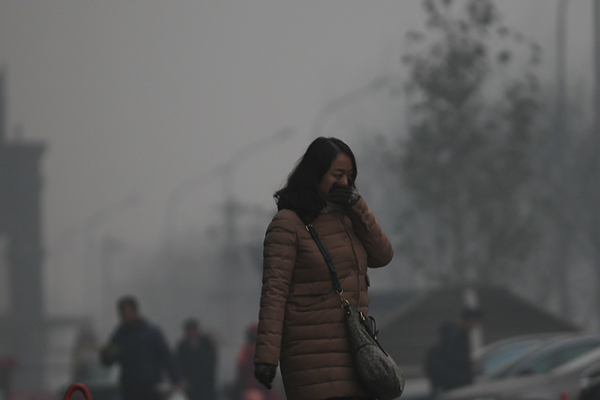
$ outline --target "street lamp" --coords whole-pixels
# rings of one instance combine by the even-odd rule
[[[209,170],[197,175],[191,177],[181,182],[170,194],[167,200],[165,212],[165,234],[167,246],[171,247],[173,241],[176,228],[176,215],[181,199],[187,194],[210,179],[218,176],[222,179],[224,202],[225,202],[226,228],[227,236],[231,239],[235,234],[232,220],[230,220],[231,214],[227,210],[233,203],[233,179],[235,170],[242,162],[253,156],[257,153],[282,140],[289,138],[294,131],[290,128],[284,128],[269,136],[261,139],[239,149],[225,162]]]
[[[594,26],[593,30],[594,34],[594,59],[595,81],[594,110],[594,130],[593,134],[600,137],[600,0],[594,0],[593,19],[594,17]],[[595,141],[600,144],[600,138]]]
[[[231,267],[238,266],[239,259],[238,255],[236,215],[239,206],[235,200],[234,191],[234,175],[243,162],[274,145],[290,137],[293,132],[292,128],[284,128],[271,135],[253,142],[235,151],[226,161],[209,170],[182,181],[168,196],[165,213],[165,229],[167,252],[171,258],[176,230],[176,217],[178,208],[182,198],[200,185],[218,176],[222,181],[224,239],[222,249],[222,261],[224,265],[220,265],[220,275],[212,300],[217,308],[221,309],[224,340],[226,344],[235,343],[236,332],[239,332],[239,326],[247,317],[246,310],[248,303],[243,293],[250,288],[239,285],[239,280],[243,275],[232,271]],[[227,287],[232,289],[224,292],[222,287]]]
[[[252,143],[238,150],[223,167],[222,174],[223,194],[225,202],[225,240],[230,243],[230,247],[234,248],[236,243],[237,235],[235,224],[235,215],[237,211],[237,207],[233,191],[234,185],[234,173],[242,162],[267,149],[267,145],[273,145],[279,141],[289,138],[294,131],[290,128],[284,128],[271,136]]]
[[[566,105],[566,23],[568,0],[558,0],[557,7],[556,36],[556,49],[557,53],[556,76],[557,81],[556,116],[557,149],[564,150],[567,134]]]
[[[322,136],[326,122],[331,116],[353,102],[359,99],[363,96],[380,90],[390,85],[393,81],[394,77],[387,75],[374,79],[366,84],[351,91],[327,103],[319,112],[313,121],[311,129],[311,134],[313,138]]]
[[[84,253],[83,257],[84,263],[84,267],[92,267],[92,275],[96,270],[96,258],[93,232],[97,229],[112,216],[117,214],[130,207],[137,206],[140,202],[141,196],[136,193],[127,196],[124,198],[108,205],[88,217],[84,223]],[[91,292],[97,296],[99,301],[95,302],[98,323],[101,329],[105,321],[105,312],[108,306],[104,297],[106,290],[105,276],[106,271],[101,271],[101,279],[99,279],[100,284],[98,284],[97,276],[94,276],[95,286],[96,290]],[[105,266],[101,264],[100,266],[101,270]]]
[[[170,193],[166,203],[165,212],[165,223],[164,228],[166,244],[170,250],[174,237],[176,221],[176,215],[180,200],[187,194],[205,182],[221,173],[222,168],[221,164],[215,168],[209,170],[198,175],[193,176],[183,181]]]

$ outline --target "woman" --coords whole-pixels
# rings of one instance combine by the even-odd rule
[[[312,224],[331,255],[347,300],[367,315],[369,302],[367,292],[369,281],[366,267],[381,267],[387,265],[393,257],[393,251],[389,240],[355,187],[357,172],[355,157],[349,147],[339,139],[320,137],[313,141],[288,178],[286,186],[275,193],[278,210],[267,230],[264,245],[263,283],[260,307],[257,344],[254,358],[256,378],[269,388],[274,377],[279,360],[287,400],[352,399],[374,399],[357,381],[346,335],[344,316],[340,298],[335,291],[330,273],[321,252],[305,227],[308,222]]]

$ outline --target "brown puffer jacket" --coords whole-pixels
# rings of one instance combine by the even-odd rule
[[[315,400],[335,397],[358,396],[368,396],[358,381],[354,369],[346,336],[344,316],[340,298],[335,291],[329,270],[319,249],[297,214],[290,210],[281,210],[276,214],[267,230],[264,245],[263,281],[259,315],[258,336],[254,362],[278,365],[279,360],[287,400]],[[394,252],[389,241],[362,197],[353,207],[344,212],[337,208],[329,207],[312,222],[324,245],[331,255],[347,300],[366,314],[370,303],[367,294],[369,283],[366,267],[382,267],[391,261]]]

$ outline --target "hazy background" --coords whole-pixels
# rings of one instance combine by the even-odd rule
[[[357,150],[359,169],[371,162],[359,149],[368,138],[347,127],[361,125],[367,131],[390,134],[389,127],[403,120],[403,95],[366,91],[327,114],[327,105],[385,75],[401,84],[408,74],[400,62],[406,31],[424,26],[421,0],[381,1],[358,1],[346,0],[284,2],[272,0],[251,1],[151,0],[121,2],[82,0],[28,1],[0,0],[0,64],[6,73],[7,140],[41,140],[49,145],[43,161],[44,188],[45,302],[48,316],[92,316],[103,341],[114,325],[113,305],[117,296],[127,291],[118,282],[131,282],[151,272],[143,267],[165,243],[170,225],[172,238],[210,246],[209,238],[222,223],[221,206],[227,194],[256,209],[265,227],[274,209],[272,194],[281,184],[314,135],[313,129],[318,121],[325,135],[339,136]],[[543,47],[542,78],[552,79],[554,73],[556,2],[548,0],[500,0],[495,2],[507,26],[516,27]],[[568,81],[586,107],[592,102],[592,3],[588,0],[570,0],[568,12]],[[99,266],[107,266],[100,257],[114,250],[119,255],[109,260],[115,273],[108,278],[112,287],[98,292]],[[171,341],[176,339],[180,328],[161,319],[161,311],[143,304],[142,311],[164,327]],[[218,168],[235,159],[230,182],[225,188],[223,175]],[[391,284],[384,272],[374,278],[374,290]],[[279,132],[286,133],[273,143],[255,146]],[[177,194],[170,221],[167,208],[172,194]],[[157,276],[158,281],[168,275],[168,262]],[[207,327],[218,334],[219,326],[208,320]],[[254,233],[257,243],[262,241],[263,230]],[[185,308],[173,317],[188,316]],[[208,262],[196,268],[216,268]],[[198,314],[204,309],[196,307],[188,311]],[[191,181],[184,192],[176,191]],[[211,273],[204,273],[203,279],[211,279]]]

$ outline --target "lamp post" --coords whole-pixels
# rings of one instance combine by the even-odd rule
[[[551,176],[558,187],[563,187],[566,179],[565,170],[566,145],[568,134],[567,111],[566,62],[566,25],[568,0],[558,0],[557,7],[556,34],[556,48],[557,54],[556,63],[556,86],[557,84],[555,123],[556,129],[552,156]],[[569,191],[558,191],[560,210],[557,210],[559,228],[559,244],[556,256],[556,271],[559,276],[558,283],[559,298],[561,312],[568,316],[570,305],[568,291],[568,247],[572,236],[570,224],[564,214],[563,208],[569,201]]]
[[[272,135],[244,146],[238,150],[220,167],[219,172],[222,180],[223,206],[223,224],[224,232],[220,270],[219,275],[212,298],[220,315],[222,333],[221,338],[222,352],[234,357],[239,345],[239,334],[257,311],[254,302],[250,300],[256,295],[256,288],[246,282],[241,265],[238,224],[237,219],[240,212],[240,204],[236,199],[234,189],[235,174],[245,161],[254,157],[291,136],[293,129],[285,128]]]
[[[59,264],[65,253],[71,253],[67,251],[75,239],[83,239],[83,251],[84,269],[94,261],[94,231],[113,215],[122,211],[125,209],[139,204],[141,197],[139,193],[129,195],[98,210],[83,220],[68,227],[59,232],[48,250],[48,259]]]
[[[230,158],[229,162],[223,165],[222,175],[222,179],[224,203],[224,237],[225,241],[224,250],[224,261],[230,267],[236,265],[239,259],[237,245],[238,236],[236,218],[239,211],[239,206],[235,198],[234,191],[234,176],[236,171],[243,162],[253,157],[267,149],[271,146],[290,137],[294,131],[290,128],[285,128],[272,135],[252,143],[240,149]]]
[[[593,20],[594,28],[593,27],[594,35],[594,59],[595,81],[594,110],[593,114],[594,116],[594,130],[593,134],[598,137],[596,141],[598,145],[600,149],[600,0],[594,0],[594,8],[593,12],[594,22]]]
[[[83,253],[84,268],[91,268],[93,274],[95,275],[97,258],[95,252],[95,247],[94,232],[111,217],[119,213],[128,208],[139,204],[140,200],[140,196],[138,193],[129,195],[122,199],[106,206],[93,214],[85,220],[84,225],[84,255]],[[104,321],[105,311],[107,307],[106,301],[103,297],[105,290],[105,285],[104,272],[99,278],[100,284],[95,286],[95,290],[91,290],[90,293],[99,300],[95,304],[98,325],[102,325]],[[104,266],[100,265],[101,269]]]
[[[557,7],[556,43],[557,56],[556,75],[557,83],[556,124],[558,143],[558,148],[563,149],[565,144],[567,123],[566,118],[566,26],[567,0],[558,0]]]
[[[165,240],[168,250],[172,249],[176,227],[176,217],[180,202],[182,198],[202,184],[221,173],[222,165],[217,166],[217,167],[204,172],[198,175],[193,176],[179,183],[174,190],[170,193],[166,203],[165,212],[165,222],[164,226]]]
[[[233,219],[236,209],[233,192],[233,181],[234,173],[241,163],[269,146],[277,143],[281,140],[286,139],[292,134],[293,130],[290,128],[284,128],[267,137],[263,138],[237,150],[227,161],[209,170],[189,178],[181,182],[170,194],[167,200],[165,212],[165,235],[167,246],[172,247],[174,236],[176,229],[176,217],[178,208],[181,200],[184,196],[209,180],[216,177],[221,177],[222,183],[225,208],[224,214],[226,237],[229,240],[235,240],[236,233]]]
[[[325,125],[329,118],[337,112],[353,102],[361,98],[365,95],[378,91],[386,87],[388,87],[393,80],[392,76],[385,75],[374,79],[366,84],[351,91],[327,103],[319,112],[313,121],[311,129],[311,134],[313,138],[323,135]]]

